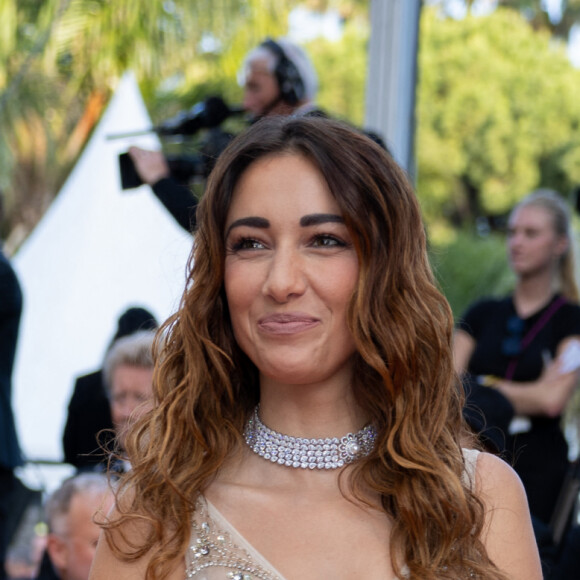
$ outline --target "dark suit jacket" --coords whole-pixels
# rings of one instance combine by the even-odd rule
[[[154,184],[152,188],[153,192],[181,227],[190,233],[195,229],[196,223],[196,216],[197,200],[189,188],[179,183],[171,177],[163,178]]]
[[[21,464],[22,460],[17,438],[11,402],[12,394],[12,385],[11,381],[18,335],[19,325],[22,308],[22,293],[15,272],[0,249],[0,467],[11,469]]]
[[[99,463],[107,460],[107,456],[99,446],[99,442],[106,444],[108,434],[101,434],[98,441],[96,436],[102,429],[113,429],[110,411],[110,405],[105,392],[102,371],[100,370],[77,378],[72,396],[69,403],[67,419],[63,435],[63,443],[65,462],[72,464],[80,470],[89,469]]]
[[[60,576],[56,572],[49,557],[48,552],[45,551],[42,558],[39,572],[35,580],[60,580]]]

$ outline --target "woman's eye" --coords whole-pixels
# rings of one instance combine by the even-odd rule
[[[249,238],[243,238],[233,243],[233,251],[248,250],[264,249],[264,244],[257,240]]]
[[[331,235],[317,235],[314,239],[312,245],[315,247],[344,247],[346,244],[341,240]]]

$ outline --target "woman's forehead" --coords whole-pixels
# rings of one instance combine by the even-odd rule
[[[543,206],[530,204],[516,208],[510,217],[509,221],[510,225],[527,225],[540,227],[553,225],[553,217],[550,211]]]
[[[309,160],[301,154],[270,155],[253,162],[241,176],[234,188],[228,211],[228,222],[236,213],[251,211],[267,211],[274,207],[279,208],[282,204],[288,211],[296,210],[308,213],[312,211],[327,211],[340,212],[338,202],[332,194],[326,181],[319,169]]]

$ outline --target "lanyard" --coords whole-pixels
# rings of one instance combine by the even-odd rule
[[[527,347],[555,313],[566,303],[566,299],[561,296],[555,300],[526,334],[522,339],[520,354]],[[512,380],[519,360],[519,355],[510,360],[505,376],[505,380]]]

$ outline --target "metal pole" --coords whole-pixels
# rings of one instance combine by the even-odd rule
[[[418,34],[421,0],[371,0],[371,31],[366,99],[366,127],[379,133],[384,137],[391,152],[396,160],[410,175],[414,175],[415,92],[417,73]]]

